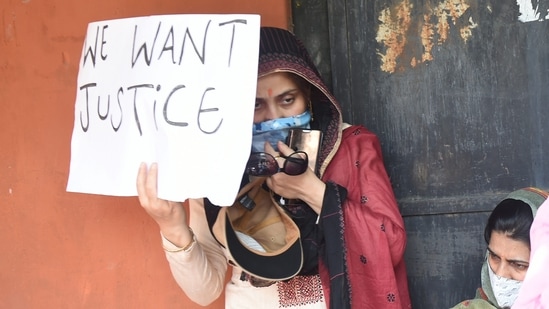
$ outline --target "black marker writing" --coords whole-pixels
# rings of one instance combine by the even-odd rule
[[[206,41],[208,29],[211,22],[212,21],[208,21],[207,25],[204,31],[203,41],[202,48],[202,54],[199,53],[197,48],[192,37],[188,28],[186,29],[182,44],[180,57],[179,60],[179,64],[181,64],[183,57],[185,47],[185,43],[187,38],[188,37],[191,42],[196,54],[197,54],[200,59],[201,63],[204,64],[205,62],[205,57]]]
[[[81,127],[84,132],[87,132],[89,128],[89,95],[88,88],[91,87],[95,87],[98,85],[95,83],[91,83],[83,85],[79,88],[80,90],[85,89],[85,93],[86,93],[85,97],[86,113],[86,117],[87,121],[86,125],[83,124],[82,117],[82,111],[80,111],[80,123]]]
[[[170,105],[181,107],[185,105],[193,110],[192,116],[196,116],[196,125],[203,134],[212,134],[218,131],[223,122],[223,116],[219,108],[213,106],[220,95],[210,95],[216,90],[213,86],[197,89],[186,83],[177,85],[166,92],[168,97],[162,98],[158,97],[162,88],[160,84],[139,81],[134,85],[117,87],[115,102],[113,93],[104,94],[105,87],[99,87],[97,82],[88,82],[78,89],[85,92],[85,101],[79,113],[80,125],[83,132],[88,132],[96,123],[95,118],[106,122],[110,115],[110,126],[117,133],[124,123],[124,119],[134,120],[138,132],[141,137],[148,121],[154,121],[154,130],[158,130],[162,123],[182,128],[191,126],[188,121],[180,118],[187,115],[170,114]],[[135,69],[138,65],[154,68],[155,62],[164,61],[164,65],[180,65],[189,61],[195,61],[199,65],[207,65],[207,55],[222,55],[221,60],[227,55],[227,67],[231,66],[232,56],[238,52],[239,40],[238,30],[247,25],[247,19],[232,19],[215,24],[211,29],[212,20],[205,20],[201,26],[183,27],[178,24],[169,25],[160,21],[150,27],[150,23],[144,25],[138,24],[133,25],[133,39],[130,52],[127,53],[130,59],[131,67],[125,69]],[[114,59],[108,56],[108,35],[109,25],[97,25],[93,34],[84,47],[82,66],[90,63],[94,71],[98,62]],[[186,100],[198,91],[203,91],[200,102],[191,102],[196,99]],[[165,73],[172,79],[181,77],[181,71],[174,75],[171,68]],[[124,69],[124,65],[102,67],[116,70]],[[132,73],[146,76],[141,67]],[[97,117],[93,111],[90,116],[90,107],[97,110]],[[217,65],[217,61],[204,68],[209,70],[213,64]],[[190,78],[193,82],[192,72],[188,72]],[[115,60],[126,65],[127,61]],[[215,42],[214,36],[222,41]],[[152,74],[160,74],[158,69]],[[146,32],[145,27],[153,28]],[[184,95],[189,91],[191,96]],[[98,106],[92,106],[96,101]],[[149,91],[156,91],[155,95]],[[130,118],[124,116],[126,112]]]
[[[98,83],[88,83],[78,88],[85,92],[85,112],[80,110],[80,126],[83,132],[88,132],[90,128],[90,102],[97,101],[97,117],[103,121],[110,117],[110,124],[114,132],[118,131],[122,125],[124,109],[123,110],[125,92],[123,87],[119,87],[117,91],[115,104],[111,104],[111,94],[101,95],[95,95],[93,89],[99,90]],[[197,124],[201,132],[208,134],[215,133],[220,127],[223,121],[223,117],[220,117],[214,129],[212,130],[205,129],[200,117],[205,113],[219,112],[219,107],[207,107],[207,98],[206,94],[216,89],[212,87],[208,87],[203,91],[201,100],[199,104],[184,100],[177,93],[183,90],[195,92],[197,89],[190,89],[183,85],[176,85],[170,92],[163,102],[162,109],[162,120],[169,125],[179,127],[189,127],[188,121],[176,121],[170,116],[169,109],[170,104],[196,104],[196,116]],[[145,116],[153,118],[155,130],[158,130],[157,110],[158,106],[156,97],[152,100],[151,105],[145,104],[141,98],[146,97],[150,98],[150,94],[145,94],[144,91],[153,90],[157,93],[162,89],[161,85],[154,86],[153,84],[139,84],[127,87],[126,90],[133,90],[133,94],[130,102],[126,99],[127,104],[131,104],[133,112],[136,127],[141,137],[144,133],[142,123]],[[114,114],[120,113],[119,117]],[[115,118],[119,119],[115,123]],[[177,118],[182,115],[176,115]]]
[[[122,107],[120,101],[120,97],[121,93],[123,96],[124,92],[124,91],[122,87],[121,86],[118,90],[117,95],[117,104],[119,109],[120,115],[120,120],[117,126],[114,125],[113,121],[113,117],[111,114],[111,125],[114,131],[117,132],[120,127],[122,123],[123,118]]]
[[[234,42],[235,33],[236,27],[235,23],[238,23],[247,24],[247,21],[242,19],[236,19],[238,20],[227,21],[229,22],[220,23],[219,26],[224,26],[229,24],[233,24],[231,40],[230,46],[228,63],[228,67],[230,67],[231,61],[232,53]]]
[[[138,27],[137,24],[134,29],[134,37],[132,51],[132,68],[134,67],[141,52],[143,52],[143,56],[148,67],[149,66],[150,66],[153,52],[155,44],[159,34],[162,22],[159,22],[155,36],[152,45],[151,49],[150,56],[148,51],[146,42],[142,44],[139,48],[136,56],[135,51],[136,39]]]
[[[200,121],[200,117],[202,113],[207,112],[215,112],[219,111],[219,108],[202,108],[203,104],[204,104],[204,100],[206,93],[210,91],[215,90],[215,88],[209,87],[204,92],[202,96],[202,97],[199,110],[197,117],[197,121],[199,128],[203,133],[210,134],[214,133],[218,130],[221,125],[222,121],[223,123],[223,118],[221,118],[216,128],[212,131],[206,131],[202,129],[202,126]]]
[[[101,101],[100,97],[98,97],[97,107],[97,111],[98,115],[101,120],[105,120],[108,116],[110,107],[110,95],[108,95],[107,108],[107,110],[105,114],[103,116],[100,111]]]
[[[153,88],[155,87],[151,84],[140,84],[142,85],[137,85],[128,87],[128,91],[129,90],[135,89],[134,96],[133,104],[134,110],[134,115],[136,123],[140,136],[142,136],[142,131],[138,113],[137,110],[137,103],[136,105],[137,97],[137,90],[140,88]]]
[[[183,85],[178,85],[171,91],[166,100],[164,104],[163,111],[164,120],[169,124],[171,125],[183,127],[189,126],[187,122],[178,122],[172,121],[168,119],[168,112],[167,114],[168,105],[173,94],[177,91],[186,87]]]
[[[88,58],[88,56],[90,57],[94,68],[96,64],[97,44],[99,39],[99,35],[100,27],[98,26],[96,30],[96,34],[93,46],[93,49],[90,45],[85,52],[82,66],[84,67]],[[101,58],[104,62],[107,58],[107,56],[108,55],[104,54],[104,47],[107,43],[105,39],[105,31],[108,27],[108,25],[104,25],[102,28],[101,35],[101,45],[100,52]],[[86,43],[87,45],[87,41],[86,39]]]
[[[159,60],[165,57],[169,57],[171,63],[181,65],[184,59],[190,57],[185,55],[186,50],[190,46],[202,64],[206,64],[207,42],[211,20],[209,20],[204,28],[201,45],[197,45],[196,36],[201,37],[195,32],[191,33],[190,27],[186,27],[182,37],[178,38],[173,25],[164,31],[162,22],[158,23],[154,37],[148,39],[139,39],[139,26],[135,25],[134,29],[132,51],[131,66],[133,69],[141,58],[147,66],[153,66],[153,59]],[[229,49],[228,67],[230,65],[236,34],[236,24],[247,24],[247,20],[237,19],[218,24],[220,27],[232,25],[231,39]],[[164,42],[161,48],[157,46],[157,41],[161,40],[162,38]],[[179,40],[180,51],[177,50]]]
[[[171,59],[173,64],[175,64],[176,63],[174,57],[174,46],[175,44],[174,39],[173,26],[172,26],[166,38],[164,45],[160,54],[158,58],[159,59],[161,58],[163,53],[166,51],[170,51],[171,53]]]
[[[81,90],[85,90],[85,95],[86,117],[86,124],[84,125],[82,117],[82,111],[80,111],[80,124],[83,131],[86,132],[88,131],[90,122],[89,107],[89,88],[97,87],[97,83],[89,83],[84,85],[79,88]],[[101,102],[101,98],[99,95],[97,98],[97,113],[100,120],[104,120],[108,117],[110,109],[110,95],[108,95],[107,106],[107,110],[105,114],[101,114],[101,108],[100,110]],[[121,92],[123,95],[123,88],[119,88],[117,99],[118,106],[121,114],[119,123],[116,127],[113,122],[113,117],[111,113],[111,125],[115,133],[119,129],[122,123],[122,110],[120,102],[120,98],[119,96]]]

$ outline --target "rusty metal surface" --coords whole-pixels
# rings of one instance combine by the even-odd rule
[[[549,165],[544,164],[543,155],[549,148],[549,141],[543,138],[549,129],[542,123],[549,115],[545,100],[549,95],[549,34],[549,21],[524,23],[517,20],[518,9],[515,2],[435,1],[346,1],[344,16],[331,16],[331,28],[346,29],[345,37],[333,38],[332,68],[339,70],[333,76],[335,86],[341,81],[348,83],[346,87],[334,87],[335,96],[342,98],[346,119],[351,122],[364,124],[380,136],[390,174],[398,197],[403,198],[418,196],[436,197],[475,194],[493,191],[509,191],[515,188],[528,185],[549,186]],[[339,68],[347,65],[347,70]]]

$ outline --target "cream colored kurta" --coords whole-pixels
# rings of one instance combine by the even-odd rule
[[[189,298],[200,305],[206,306],[215,300],[225,291],[225,308],[232,309],[308,308],[326,308],[321,282],[319,276],[298,276],[286,282],[281,282],[265,287],[253,287],[248,280],[241,280],[242,269],[233,266],[230,281],[226,281],[228,254],[211,235],[204,212],[203,200],[190,200],[190,225],[195,234],[196,242],[187,251],[173,252],[166,252],[166,256],[175,280]],[[163,245],[170,250],[177,248],[162,236]]]

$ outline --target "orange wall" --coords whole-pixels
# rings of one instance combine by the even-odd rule
[[[0,250],[0,308],[200,308],[189,301],[172,279],[161,248],[158,227],[139,205],[136,197],[122,198],[69,193],[65,192],[69,169],[70,147],[79,59],[87,24],[92,21],[146,15],[185,13],[262,13],[262,24],[287,28],[290,18],[288,1],[220,0],[100,0],[86,1],[64,0],[2,0],[0,4]],[[219,300],[210,308],[223,308],[223,301]]]

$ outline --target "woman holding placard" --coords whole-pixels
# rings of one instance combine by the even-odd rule
[[[303,45],[287,30],[264,27],[261,31],[258,81],[254,119],[253,148],[235,205],[228,207],[216,207],[207,199],[189,200],[189,215],[182,204],[158,199],[156,192],[157,165],[153,164],[148,170],[144,164],[140,167],[137,183],[140,203],[160,227],[164,248],[174,277],[188,297],[202,305],[208,305],[224,291],[226,308],[411,308],[403,256],[406,244],[405,228],[382,159],[379,141],[375,135],[362,126],[353,126],[343,123],[339,104],[326,87]],[[232,276],[226,285],[227,264],[233,265]]]

